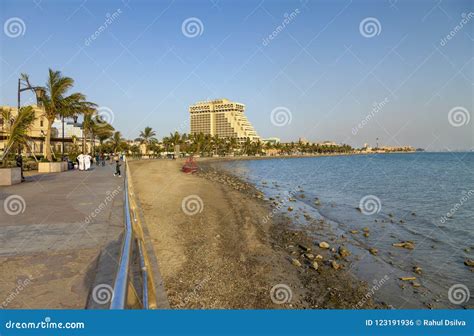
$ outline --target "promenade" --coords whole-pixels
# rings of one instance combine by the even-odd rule
[[[99,284],[112,287],[119,258],[119,250],[123,228],[123,177],[113,177],[114,166],[107,163],[105,167],[95,167],[90,171],[85,172],[77,171],[29,176],[26,182],[18,185],[0,188],[0,308],[76,308],[81,309],[90,306],[92,289]]]

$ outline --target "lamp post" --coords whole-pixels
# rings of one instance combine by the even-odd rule
[[[65,145],[64,138],[65,138],[64,121],[64,116],[62,115],[61,117],[62,121],[61,119],[62,125],[62,159],[64,162],[65,152],[64,154]]]
[[[21,103],[20,99],[21,95],[21,92],[30,90],[34,92],[36,97],[37,103],[38,106],[42,106],[42,100],[44,96],[45,92],[45,88],[39,86],[35,87],[31,86],[27,78],[23,79],[19,78],[18,81],[18,94],[17,98],[18,108],[17,112],[19,115],[20,111]],[[18,154],[22,155],[21,154],[21,146],[19,146],[18,150]]]
[[[81,126],[82,142],[82,152],[84,152],[84,133],[82,128]],[[78,116],[77,115],[73,115],[74,126],[76,126],[78,120]]]

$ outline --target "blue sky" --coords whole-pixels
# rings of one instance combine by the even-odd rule
[[[3,0],[0,4],[0,18],[3,28],[0,34],[0,104],[16,105],[16,83],[19,73],[27,72],[34,84],[45,84],[48,67],[59,70],[76,80],[76,90],[85,93],[89,100],[96,102],[125,136],[133,139],[144,126],[152,126],[161,137],[172,131],[189,132],[188,106],[194,102],[211,98],[225,97],[245,104],[248,117],[262,137],[276,136],[288,142],[302,137],[313,141],[332,140],[358,146],[367,143],[374,145],[377,137],[383,145],[412,145],[433,150],[473,149],[474,145],[473,85],[474,77],[474,6],[472,1],[403,1],[399,0],[323,1],[190,1],[93,1]],[[197,22],[199,35],[195,36],[183,29],[183,22],[190,18]],[[12,18],[20,19],[20,34],[9,26]],[[113,21],[100,31],[108,16],[115,13]],[[286,15],[292,14],[292,19],[283,25]],[[94,33],[97,39],[85,42]],[[367,18],[370,26],[360,25]],[[273,33],[274,39],[263,42]],[[275,121],[275,113],[283,118]],[[442,41],[451,32],[452,38]],[[26,93],[21,100],[30,98]],[[461,29],[453,30],[461,23]]]

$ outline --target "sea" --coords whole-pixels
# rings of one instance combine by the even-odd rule
[[[255,185],[269,199],[282,199],[284,205],[277,208],[279,212],[291,217],[298,228],[303,230],[307,224],[303,212],[327,223],[332,234],[346,239],[345,244],[352,253],[348,270],[369,284],[370,296],[396,309],[409,308],[473,308],[474,276],[473,268],[465,265],[464,260],[474,259],[474,152],[456,152],[442,153],[416,152],[412,153],[398,153],[292,158],[280,158],[257,160],[228,161],[221,164],[222,168]],[[316,241],[322,240],[328,232],[313,233]],[[413,248],[396,247],[392,244],[409,242]],[[377,249],[376,255],[370,254],[369,249]],[[415,280],[399,280],[406,277],[415,277]],[[294,210],[288,211],[290,205]]]

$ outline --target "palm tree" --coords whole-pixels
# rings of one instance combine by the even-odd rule
[[[248,155],[251,149],[252,145],[250,138],[247,137],[245,140],[245,142],[243,144],[243,149],[244,153]]]
[[[174,146],[179,145],[181,142],[181,134],[180,136],[179,132],[175,131],[174,133],[170,133],[170,137],[169,137],[171,142]]]
[[[65,94],[73,87],[74,81],[72,78],[63,76],[60,71],[54,71],[50,68],[45,90],[45,94],[42,101],[45,110],[45,114],[47,121],[47,130],[45,139],[44,154],[45,158],[50,161],[52,160],[52,156],[50,142],[51,144],[52,125],[56,117],[71,117],[75,115],[83,114],[85,110],[95,108],[97,105],[86,101],[85,95],[78,93],[74,93],[68,96]]]
[[[253,143],[253,149],[255,153],[253,154],[259,154],[259,156],[262,152],[263,147],[261,142],[262,141],[258,140],[257,141]]]
[[[205,141],[205,135],[201,132],[202,133],[193,134],[192,137],[193,144],[196,146],[195,154],[201,155],[201,151],[204,145]]]
[[[111,137],[113,135],[114,127],[105,121],[101,120],[100,116],[96,116],[96,117],[93,124],[93,133],[98,139],[101,145],[102,145],[104,141]]]
[[[214,150],[214,154],[217,155],[218,155],[219,149],[221,142],[221,140],[217,134],[216,134],[212,137],[211,142],[212,143]]]
[[[30,105],[25,107],[21,107],[16,118],[13,119],[13,123],[11,123],[7,130],[7,140],[4,153],[2,158],[3,162],[3,165],[6,165],[6,158],[11,150],[16,147],[20,150],[22,145],[27,145],[29,139],[28,132],[36,118],[34,110]],[[9,125],[8,121],[12,120],[11,113],[9,109],[2,109],[2,117]]]
[[[145,155],[148,155],[148,150],[151,143],[154,143],[158,141],[155,136],[156,136],[156,132],[151,129],[153,128],[149,127],[144,127],[146,128],[142,131],[140,133],[138,140],[140,143],[145,145]]]
[[[115,131],[113,135],[110,139],[108,143],[111,145],[112,149],[115,153],[119,152],[122,150],[126,147],[125,141],[122,137],[121,133],[119,131]]]
[[[88,108],[83,111],[84,118],[83,123],[83,151],[87,150],[85,145],[88,139],[90,140],[90,144],[92,155],[94,155],[94,129],[99,125],[96,125],[96,122],[94,117],[96,112],[97,112],[95,108]]]

